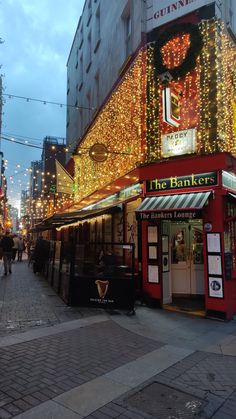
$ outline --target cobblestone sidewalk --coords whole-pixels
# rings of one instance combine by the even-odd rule
[[[12,267],[12,275],[3,276],[3,267],[1,262],[0,269],[0,337],[9,334],[23,332],[30,329],[48,326],[92,315],[100,311],[97,309],[92,309],[69,307],[63,302],[46,281],[43,277],[34,275],[30,266],[29,268],[26,260],[22,262],[15,262]]]
[[[157,375],[147,382],[125,395],[104,406],[86,417],[86,419],[106,419],[110,418],[129,419],[139,419],[143,418],[152,419],[236,419],[236,357],[213,354],[202,352],[196,352]],[[180,410],[173,414],[174,406],[178,397],[172,398],[168,414],[166,413],[166,409],[162,409],[160,404],[155,403],[160,394],[153,392],[152,398],[148,397],[146,389],[154,384],[163,384],[166,388],[165,394],[161,394],[163,398],[162,403],[168,405],[168,396],[175,390],[196,403],[200,401],[202,407],[199,412],[186,409],[186,415]],[[153,412],[154,408],[156,409],[155,415]]]
[[[0,380],[0,418],[9,418],[29,409],[64,392],[104,374],[141,356],[161,346],[158,342],[147,339],[125,330],[111,321],[104,322],[83,328],[54,335],[6,347],[0,349],[0,369],[1,373]]]

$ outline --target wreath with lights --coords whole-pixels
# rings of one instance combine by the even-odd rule
[[[172,26],[164,32],[160,36],[158,40],[154,45],[154,62],[155,70],[157,77],[164,73],[168,72],[174,80],[184,77],[186,74],[194,69],[196,65],[196,60],[200,53],[203,46],[203,39],[200,31],[198,26],[194,24],[188,23],[185,23],[173,26]],[[171,68],[166,67],[163,62],[163,58],[161,50],[166,43],[176,36],[177,36],[182,34],[189,34],[190,38],[190,45],[188,49],[185,57],[182,63],[178,66]]]

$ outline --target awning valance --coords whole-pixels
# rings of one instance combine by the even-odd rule
[[[86,210],[82,210],[74,212],[61,213],[57,213],[45,219],[34,227],[33,231],[39,231],[48,230],[59,227],[63,225],[69,225],[69,224],[97,217],[101,215],[110,214],[121,211],[121,206],[117,205],[118,206],[114,206],[105,208]]]
[[[181,210],[190,209],[202,209],[211,194],[211,190],[207,192],[201,192],[193,193],[164,195],[152,197],[146,197],[139,207],[137,208],[136,212],[157,211]]]
[[[236,199],[236,194],[235,194],[228,192],[228,195],[233,198]]]

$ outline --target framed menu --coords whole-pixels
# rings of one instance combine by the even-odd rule
[[[220,253],[221,251],[220,234],[221,233],[207,233],[207,249],[208,253]]]
[[[155,245],[148,245],[148,259],[151,260],[157,260],[157,246]]]
[[[158,243],[158,227],[156,226],[148,226],[148,243]]]
[[[208,274],[211,275],[222,275],[222,270],[221,255],[208,255]]]
[[[159,275],[158,266],[156,265],[148,265],[148,282],[151,283],[159,283]]]

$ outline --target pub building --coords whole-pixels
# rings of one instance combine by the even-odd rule
[[[184,310],[194,314],[214,316],[224,319],[232,317],[236,309],[236,288],[235,227],[236,201],[236,160],[228,153],[223,152],[208,156],[194,156],[183,159],[165,163],[154,164],[142,169],[140,175],[144,183],[144,199],[136,212],[137,218],[141,224],[142,256],[143,293],[151,299],[158,301],[163,308]],[[156,179],[152,178],[155,172]]]
[[[129,67],[116,86],[77,147],[73,156],[75,189],[73,197],[74,203],[66,213],[53,216],[37,227],[46,230],[57,229],[56,242],[67,243],[73,235],[75,253],[69,279],[70,284],[84,275],[78,265],[83,261],[88,273],[90,269],[86,261],[85,251],[90,243],[97,249],[99,243],[107,243],[116,254],[121,270],[128,268],[120,277],[125,281],[131,273],[139,274],[143,299],[167,309],[179,309],[192,313],[230,319],[236,312],[236,126],[236,48],[222,22],[211,13],[211,8],[204,8],[153,30],[147,34],[147,42],[141,46]],[[57,284],[55,272],[67,272],[67,260],[56,251],[54,275],[54,283],[59,290],[64,288]],[[70,292],[74,298],[82,290],[79,286],[67,291],[67,300],[71,303]],[[87,289],[86,301],[104,304],[104,299],[89,298]],[[104,275],[105,287],[110,278]],[[90,265],[95,265],[90,256]],[[132,254],[125,255],[126,250]]]

